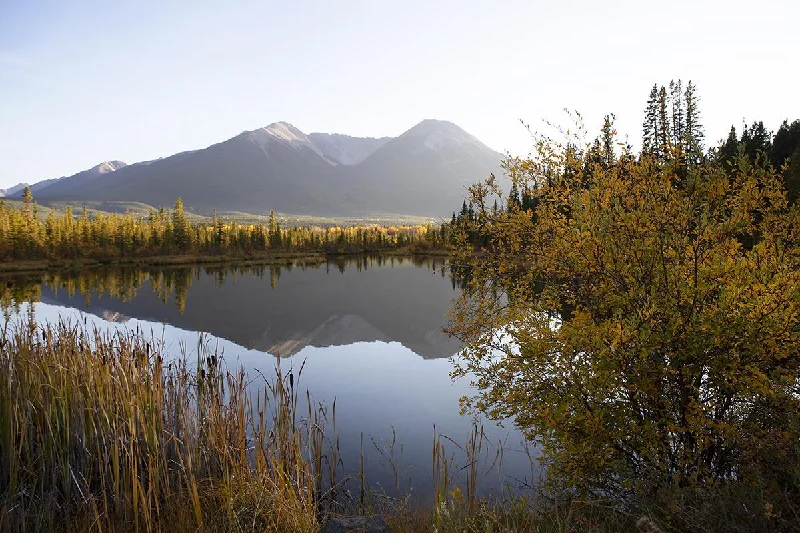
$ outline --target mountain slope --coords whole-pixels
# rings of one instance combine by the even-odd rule
[[[59,180],[39,190],[35,197],[39,202],[130,201],[169,207],[179,195],[188,210],[201,214],[210,214],[212,210],[266,213],[272,210],[285,213],[342,216],[376,213],[445,216],[460,206],[468,185],[499,171],[501,156],[454,124],[442,121],[426,120],[396,138],[371,139],[319,133],[305,134],[287,122],[278,122],[237,136],[204,149],[177,154],[163,159],[119,167],[107,172],[94,171],[106,163],[80,174]]]

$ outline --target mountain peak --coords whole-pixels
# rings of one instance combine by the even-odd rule
[[[292,142],[308,142],[308,137],[300,130],[288,122],[279,121],[262,128],[262,130],[280,139]]]
[[[93,175],[97,176],[118,170],[127,166],[128,166],[125,162],[117,160],[112,160],[103,162],[88,170],[88,172],[93,174]]]
[[[269,146],[276,141],[285,145],[298,149],[305,147],[311,150],[324,159],[324,155],[314,144],[306,134],[288,122],[278,121],[259,129],[245,132],[241,135],[257,145],[269,156]]]
[[[473,145],[480,146],[485,146],[476,138],[452,122],[434,119],[425,119],[401,135],[401,137],[410,138],[421,138],[426,147],[435,150],[440,150],[444,148],[449,148]]]

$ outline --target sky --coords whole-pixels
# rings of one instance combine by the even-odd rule
[[[800,2],[794,1],[555,1],[340,0],[334,1],[164,1],[0,0],[0,188],[73,174],[107,160],[144,161],[212,144],[283,119],[307,133],[315,131],[373,137],[396,136],[428,117],[452,121],[501,153],[527,155],[533,142],[522,121],[536,131],[547,130],[546,122],[570,126],[565,109],[580,111],[592,136],[599,130],[604,114],[615,113],[618,131],[636,147],[640,142],[643,113],[650,88],[679,78],[696,83],[707,140],[714,142],[726,136],[731,126],[762,119],[769,130],[776,130],[784,119],[800,119],[798,52],[800,48]]]

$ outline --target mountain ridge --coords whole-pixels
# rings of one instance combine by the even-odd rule
[[[243,132],[231,138],[204,148],[180,153],[154,160],[127,165],[120,161],[108,161],[75,175],[57,179],[38,188],[36,198],[39,202],[134,201],[156,206],[170,206],[180,196],[187,208],[199,214],[207,214],[215,209],[256,213],[274,211],[286,213],[344,216],[359,214],[386,213],[445,217],[462,204],[468,185],[500,171],[501,156],[452,122],[426,119],[396,137],[372,138],[314,132],[307,135],[287,121],[274,122],[264,127]]]

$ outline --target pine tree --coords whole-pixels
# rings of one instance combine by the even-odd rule
[[[602,142],[601,156],[603,165],[608,169],[615,161],[614,147],[616,136],[616,131],[614,127],[615,114],[605,115],[601,132]]]
[[[679,78],[677,81],[670,81],[670,98],[672,106],[672,144],[683,151],[684,135],[685,122],[684,113],[682,87],[682,82]]]
[[[657,145],[658,117],[658,87],[655,83],[652,88],[647,102],[647,106],[645,114],[645,119],[643,123],[643,152],[647,154],[653,154]]]
[[[173,237],[174,243],[178,249],[183,250],[187,249],[189,244],[188,226],[181,197],[178,197],[175,202],[172,215]]]
[[[800,120],[795,120],[790,124],[785,119],[773,137],[772,143],[771,158],[772,164],[775,169],[780,169],[783,164],[791,157],[800,145]]]
[[[696,93],[696,87],[690,80],[687,84],[684,96],[685,107],[684,122],[684,145],[688,161],[695,164],[700,162],[703,157],[703,151],[704,131],[700,120],[699,99]]]
[[[741,142],[745,152],[752,163],[758,160],[765,160],[772,150],[771,139],[771,135],[764,125],[762,121],[756,121],[749,128],[745,126],[743,132]]]
[[[669,116],[669,106],[666,88],[662,86],[659,91],[658,96],[658,104],[657,147],[657,155],[662,159],[666,158],[670,151],[671,137],[671,131]]]
[[[23,193],[23,216],[25,220],[26,224],[31,225],[33,216],[32,215],[32,209],[33,199],[32,194],[30,188],[26,186]]]
[[[739,142],[735,127],[731,126],[729,134],[725,142],[724,141],[716,151],[716,160],[729,172],[733,169],[738,152]]]

